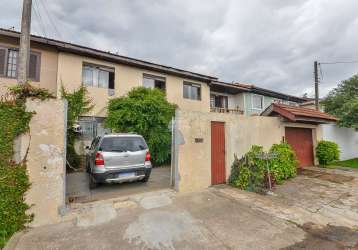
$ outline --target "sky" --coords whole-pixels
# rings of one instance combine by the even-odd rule
[[[313,98],[313,64],[315,60],[322,62],[353,61],[358,59],[358,14],[358,0],[352,0],[200,0],[33,0],[32,23],[32,33],[43,36],[75,43],[140,59],[218,77],[222,81],[252,84],[277,91],[300,96],[306,93]],[[342,80],[347,79],[358,72],[358,62],[348,64],[321,64],[320,95],[324,96]],[[0,17],[0,27],[20,30],[22,0],[1,0]]]

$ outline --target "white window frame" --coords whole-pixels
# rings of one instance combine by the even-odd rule
[[[157,75],[150,74],[146,73],[143,73],[142,79],[142,83],[143,87],[154,89],[155,87],[156,89],[155,84],[155,80],[164,82],[164,88],[157,88],[163,90],[165,93],[166,89],[166,77],[161,76]],[[145,86],[145,79],[149,79],[154,81],[154,85],[152,86]]]
[[[264,100],[265,100],[263,95],[253,94],[251,96],[251,106],[252,110],[263,110],[264,108]],[[259,108],[254,107],[254,97],[256,96],[261,97],[262,99],[262,106],[263,107]]]
[[[86,87],[90,87],[103,89],[114,90],[114,88],[112,89],[109,88],[109,76],[108,74],[108,79],[107,86],[103,87],[104,86],[100,86],[99,77],[100,79],[100,73],[101,71],[115,74],[115,68],[110,67],[102,65],[92,64],[94,63],[83,62],[82,64],[82,68],[81,77],[82,85]],[[85,67],[96,69],[97,71],[96,78],[97,76],[97,82],[95,86],[93,81],[94,80],[93,71],[92,72],[92,83],[91,85],[87,84],[84,82],[84,78],[83,71]],[[115,82],[114,83],[115,85]]]
[[[187,81],[183,81],[183,95],[182,95],[184,99],[189,100],[197,101],[201,101],[202,97],[202,88],[201,84],[191,82]],[[199,89],[199,94],[198,99],[190,98],[192,97],[191,90],[192,87],[195,87]],[[191,87],[190,90],[189,97],[185,97],[184,94],[184,87],[185,85],[189,85]]]
[[[15,79],[16,79],[18,75],[19,53],[19,48],[15,47],[8,47],[5,45],[0,44],[0,49],[1,49],[5,50],[4,67],[4,71],[0,73],[0,77]],[[30,78],[29,73],[30,65],[28,65],[27,74],[28,79],[34,82],[40,82],[41,60],[41,52],[30,50],[30,56],[36,56],[37,58],[37,63],[35,66],[35,71],[36,69],[35,76]],[[15,76],[11,75],[8,74],[9,66],[9,57],[10,51],[16,51],[17,55],[15,60],[12,65],[15,65],[15,69],[13,69],[15,72]]]

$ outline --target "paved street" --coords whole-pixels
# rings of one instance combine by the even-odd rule
[[[66,217],[67,221],[60,224],[37,228],[18,235],[12,239],[8,249],[202,249],[357,249],[358,239],[358,171],[326,170],[312,168],[301,175],[275,188],[274,195],[261,195],[234,189],[225,185],[211,188],[199,193],[178,194],[168,189],[109,200],[83,204],[74,204]]]

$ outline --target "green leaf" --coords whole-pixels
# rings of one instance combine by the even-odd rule
[[[150,89],[142,87],[138,87],[131,90],[126,96],[115,98],[110,100],[108,106],[108,116],[105,120],[105,126],[115,132],[134,132],[142,135],[147,142],[152,156],[152,160],[154,164],[162,164],[170,159],[171,145],[171,132],[168,127],[173,116],[174,116],[176,106],[168,102],[164,92],[158,89]]]

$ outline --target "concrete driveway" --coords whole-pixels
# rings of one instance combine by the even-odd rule
[[[170,188],[170,166],[163,166],[161,167],[153,168],[149,179],[147,183],[140,182],[136,182],[116,184],[103,184],[99,185],[96,189],[90,190],[89,187],[89,175],[85,172],[79,172],[71,173],[67,175],[66,186],[66,193],[67,199],[73,202],[89,202],[107,199],[110,199],[122,196],[126,196],[136,194]]]
[[[158,191],[104,201],[85,204],[73,204],[63,223],[29,230],[12,238],[7,249],[358,249],[358,171],[324,170],[314,168],[276,188],[273,195],[261,195],[234,189],[225,185],[207,189],[206,191],[187,194],[179,194],[169,190]]]

